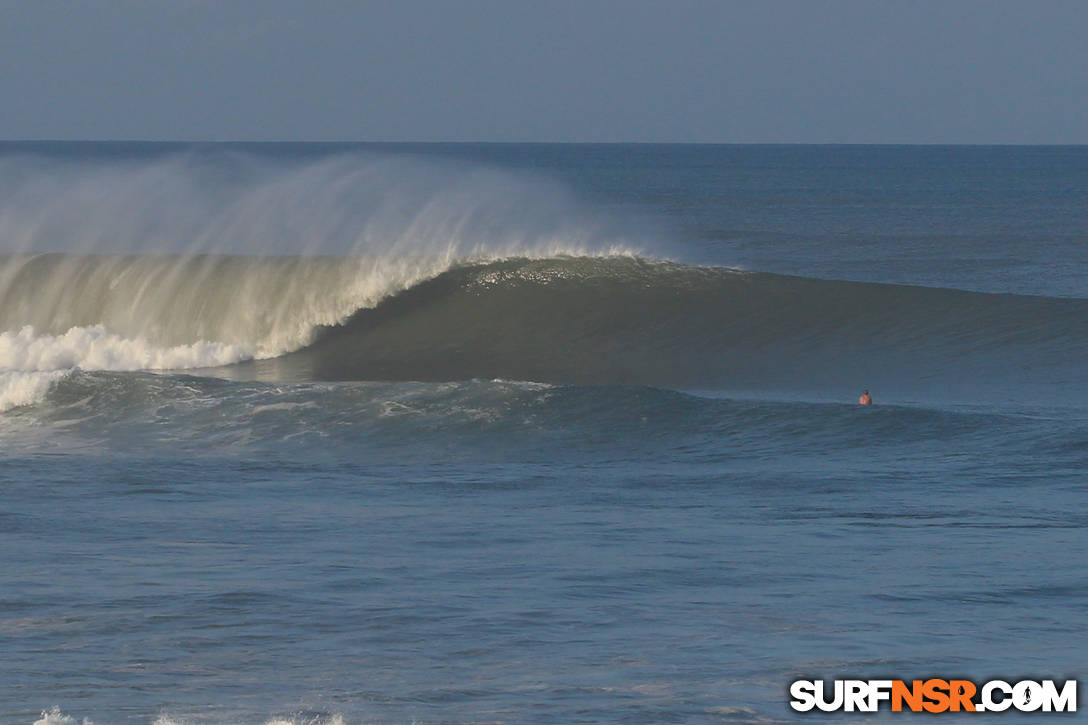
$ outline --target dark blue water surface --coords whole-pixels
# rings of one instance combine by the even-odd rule
[[[526,213],[552,233],[551,213],[568,208],[575,228],[606,227],[648,258],[874,284],[870,287],[831,286],[820,299],[837,317],[805,337],[791,320],[768,319],[797,336],[792,358],[734,385],[585,384],[557,368],[530,380],[448,379],[437,361],[432,379],[341,380],[214,369],[147,373],[111,364],[128,350],[111,337],[72,339],[96,351],[33,352],[58,340],[11,326],[0,345],[7,404],[0,420],[0,722],[27,725],[345,723],[773,723],[806,720],[788,708],[787,684],[796,678],[1071,678],[1083,675],[1088,641],[1088,381],[1077,315],[1088,292],[1088,150],[1076,148],[581,146],[548,145],[208,146],[6,144],[0,147],[0,185],[24,205],[41,203],[41,225],[0,204],[4,252],[96,253],[121,238],[127,252],[156,251],[166,229],[193,228],[194,201],[176,191],[204,173],[228,185],[281,189],[317,163],[363,164],[369,184],[404,157],[442,174],[467,168],[535,184],[564,200]],[[882,360],[944,360],[877,399],[870,409],[854,404],[860,389],[820,389],[840,343],[886,298]],[[113,212],[95,220],[94,240],[49,199],[126,209],[109,188],[89,197],[71,179],[87,175],[131,189],[132,175],[170,191],[146,202],[169,218],[129,224]],[[397,254],[441,203],[447,211],[461,196],[420,194],[398,165],[392,192],[373,208],[398,220]],[[569,348],[620,356],[647,335],[678,341],[672,329],[648,329],[637,297],[622,337],[584,323]],[[9,284],[6,311],[46,307],[61,329],[81,291],[71,286],[22,301]],[[491,243],[512,228],[485,204],[435,229],[476,230]],[[972,317],[958,317],[956,295],[903,297],[893,283],[1001,294],[969,297]],[[381,344],[431,353],[398,316]],[[548,295],[531,288],[526,306],[550,332],[577,327],[548,319]],[[774,362],[780,333],[735,340]],[[464,293],[484,299],[509,283],[496,272]],[[238,233],[254,203],[217,224],[215,234]],[[286,206],[283,219],[323,204],[317,192]],[[433,312],[409,299],[403,319],[429,321]],[[783,277],[769,287],[791,300],[803,288]],[[354,221],[320,227],[320,235],[352,234]],[[903,299],[926,304],[926,320],[914,321]],[[445,341],[435,361],[466,355]],[[221,242],[204,237],[194,247],[205,253]]]

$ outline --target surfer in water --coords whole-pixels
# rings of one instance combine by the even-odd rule
[[[869,389],[865,389],[860,397],[859,396],[858,403],[861,405],[872,405],[872,399],[869,393]]]

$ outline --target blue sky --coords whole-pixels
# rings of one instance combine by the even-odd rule
[[[559,141],[897,143],[1088,143],[1088,2],[1059,0],[764,0],[751,2],[667,0],[321,2],[177,0],[0,1],[0,139]]]

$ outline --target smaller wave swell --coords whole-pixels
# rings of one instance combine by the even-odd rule
[[[1045,453],[1057,459],[1083,461],[1084,420],[1069,412],[1040,408],[1031,413],[885,404],[867,408],[845,401],[831,403],[789,399],[728,398],[649,387],[607,386],[570,386],[499,380],[444,382],[275,383],[235,381],[181,374],[75,372],[56,382],[39,405],[9,414],[2,434],[6,447],[34,449],[43,432],[53,446],[61,436],[69,449],[139,450],[143,456],[184,451],[196,456],[241,454],[261,457],[297,456],[398,463],[437,455],[444,461],[483,456],[496,460],[551,460],[558,450],[569,456],[631,456],[633,460],[673,460],[678,451],[691,463],[740,459],[763,463],[777,461],[785,451],[823,458],[836,451],[856,458],[858,448],[900,446],[928,459],[943,446],[1038,456],[1039,441],[1048,441]]]

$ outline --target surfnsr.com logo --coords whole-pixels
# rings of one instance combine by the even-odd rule
[[[791,709],[801,712],[818,711],[875,712],[886,706],[893,712],[1001,712],[1012,709],[1023,712],[1077,712],[1077,680],[1067,680],[1060,685],[1054,680],[1008,682],[1001,680],[991,680],[980,685],[967,680],[934,679],[923,680],[835,680],[831,682],[820,680],[799,680],[792,682],[789,689]]]

